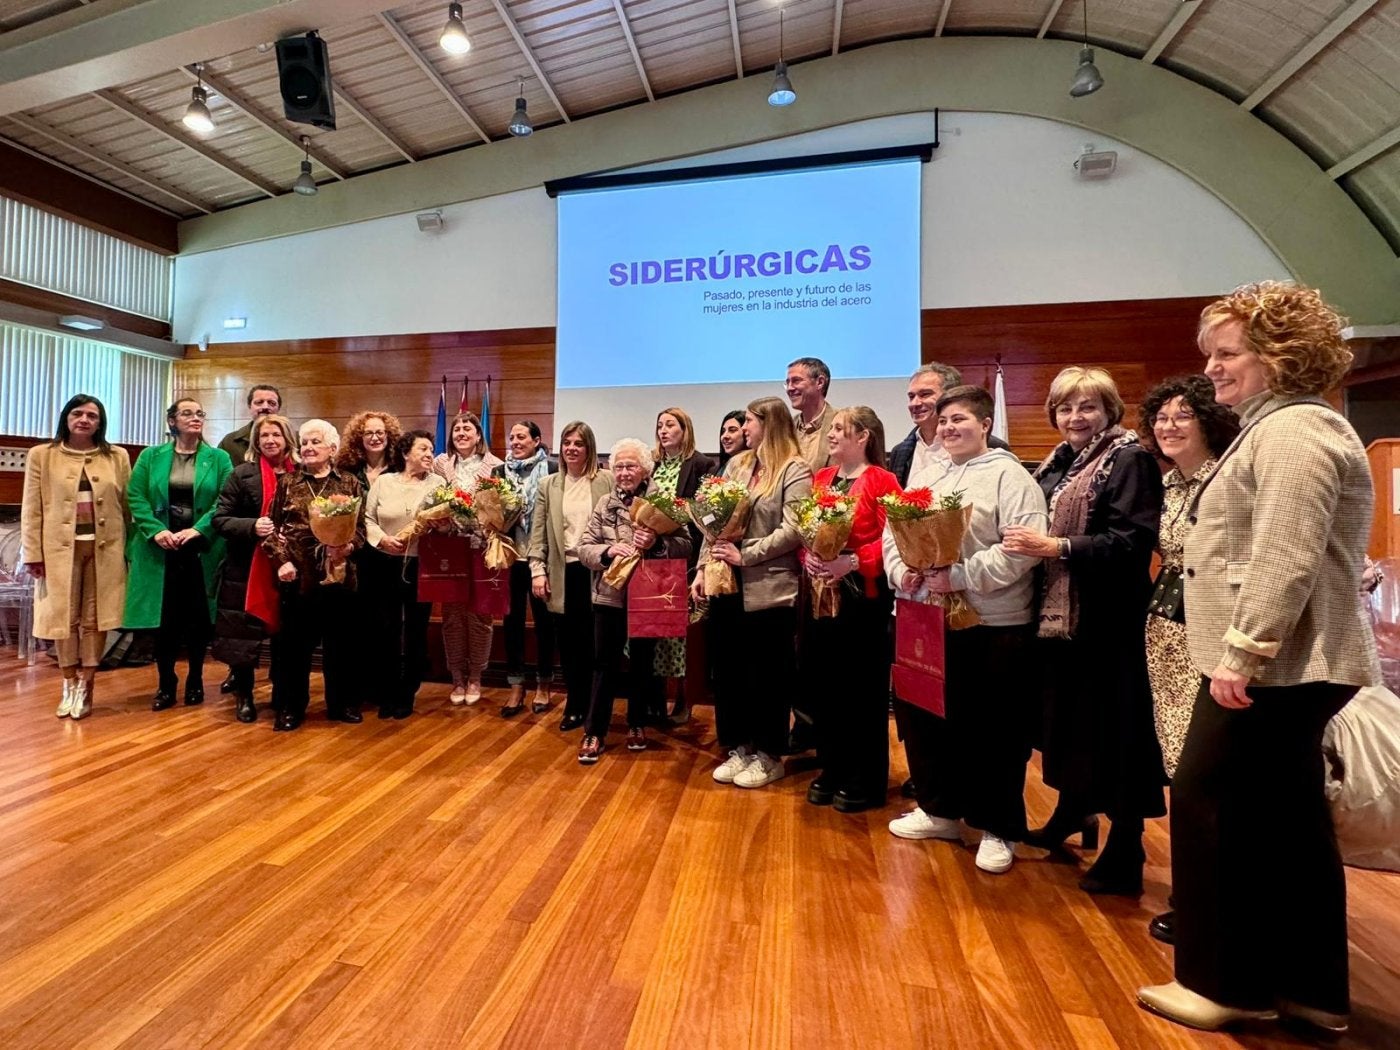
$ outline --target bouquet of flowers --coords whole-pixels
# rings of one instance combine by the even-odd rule
[[[711,544],[721,541],[732,542],[742,537],[751,511],[747,488],[739,481],[715,475],[702,478],[698,491],[690,502],[688,509],[691,520]],[[737,581],[732,568],[726,563],[707,558],[701,567],[704,583],[704,591],[707,596],[737,593]]]
[[[824,562],[833,560],[841,552],[849,538],[853,523],[855,500],[851,497],[837,492],[825,486],[819,486],[797,504],[798,527],[809,555]],[[839,588],[835,581],[821,577],[811,577],[813,618],[827,618],[836,616],[840,606]]]
[[[454,525],[463,530],[476,518],[472,493],[446,485],[436,487],[425,499],[411,522],[398,531],[395,538],[406,543],[422,535],[436,525]]]
[[[970,523],[973,509],[971,504],[964,505],[961,490],[935,499],[928,487],[880,496],[879,501],[885,509],[887,521],[901,558],[910,569],[915,572],[951,566],[959,560],[961,542]],[[976,625],[981,619],[960,591],[939,596],[930,594],[929,603],[943,605],[949,629],[957,630]]]
[[[326,547],[346,545],[352,541],[355,535],[361,503],[361,498],[339,493],[327,496],[313,497],[308,506],[309,528],[318,542]],[[346,576],[346,559],[333,562],[329,560],[321,584],[344,583]]]
[[[507,570],[522,554],[505,536],[515,525],[523,511],[523,503],[519,489],[514,481],[505,476],[487,476],[478,479],[474,495],[474,505],[476,522],[486,537],[485,564],[492,570]]]
[[[688,522],[687,503],[684,499],[669,497],[654,493],[636,497],[630,507],[630,515],[633,523],[649,529],[659,536],[669,535],[679,530]],[[603,574],[603,581],[613,588],[622,589],[626,585],[643,555],[639,552],[627,557],[616,559]]]

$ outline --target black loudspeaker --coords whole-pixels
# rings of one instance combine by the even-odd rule
[[[332,130],[336,128],[333,87],[326,44],[314,30],[305,35],[280,39],[276,43],[280,90],[284,105],[284,114],[288,120]]]

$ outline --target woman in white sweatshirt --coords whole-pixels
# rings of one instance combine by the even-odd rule
[[[898,837],[958,840],[960,819],[983,832],[975,864],[985,872],[1004,873],[1013,863],[1013,844],[1025,835],[1024,774],[1030,751],[1026,713],[1021,708],[1030,693],[1023,680],[1035,634],[1034,556],[1009,554],[1002,545],[1002,535],[1010,524],[1043,528],[1047,521],[1045,496],[1020,462],[1008,450],[987,448],[993,410],[992,398],[983,388],[963,385],[947,390],[937,403],[939,437],[952,465],[929,486],[936,499],[957,492],[974,511],[961,547],[961,560],[951,567],[919,573],[904,565],[887,526],[884,538],[884,562],[891,584],[905,598],[962,590],[981,618],[980,625],[947,633],[945,641],[945,718],[905,704],[900,724],[919,806],[888,825]]]

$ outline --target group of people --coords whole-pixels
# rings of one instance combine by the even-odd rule
[[[992,874],[1010,869],[1018,842],[1061,852],[1072,836],[1097,849],[1101,814],[1111,822],[1106,841],[1079,884],[1087,893],[1142,894],[1144,821],[1163,816],[1170,776],[1174,912],[1153,919],[1152,934],[1176,945],[1176,982],[1140,991],[1145,1007],[1197,1028],[1285,1014],[1327,1029],[1345,1028],[1348,1002],[1344,879],[1322,790],[1320,737],[1325,724],[1376,671],[1374,644],[1358,593],[1373,495],[1357,434],[1324,398],[1350,367],[1340,319],[1312,289],[1267,281],[1242,287],[1203,311],[1198,334],[1205,373],[1162,382],[1143,399],[1138,431],[1108,371],[1069,366],[1051,382],[1045,413],[1063,440],[1031,471],[993,434],[993,398],[945,364],[922,365],[907,388],[912,431],[887,453],[883,423],[868,406],[834,407],[829,369],[816,357],[791,362],[783,398],[762,397],[721,420],[718,458],[698,451],[693,419],[676,405],[659,411],[652,437],[617,441],[603,467],[588,423],[565,424],[555,463],[535,422],[515,422],[500,459],[470,411],[452,420],[448,450],[384,412],[359,412],[342,432],[319,418],[293,429],[272,386],[249,391],[250,424],[209,447],[198,402],[179,398],[169,409],[170,442],[144,450],[134,464],[105,438],[106,412],[98,399],[79,394],[64,407],[54,440],[29,454],[23,538],[29,570],[43,581],[34,633],[55,640],[64,683],[59,716],[86,716],[107,629],[155,628],[158,711],[177,703],[177,653],[187,651],[184,703],[204,700],[202,667],[209,645],[228,665],[239,721],[254,721],[253,675],[262,642],[269,639],[276,730],[295,730],[307,712],[312,652],[321,643],[328,717],[354,723],[371,697],[383,718],[407,718],[426,672],[430,604],[417,600],[417,539],[399,539],[434,487],[508,475],[522,496],[504,635],[508,692],[500,714],[545,713],[562,693],[561,731],[581,729],[580,764],[601,760],[618,691],[627,693],[626,749],[646,750],[648,728],[685,719],[686,639],[628,637],[627,592],[606,571],[622,557],[686,559],[703,617],[719,750],[714,781],[752,790],[782,779],[793,724],[811,722],[820,772],[807,786],[807,802],[854,814],[887,803],[892,616],[905,603],[961,593],[978,622],[945,634],[944,713],[894,701],[915,806],[888,825],[899,838],[960,840],[965,825],[981,832],[975,865]],[[972,506],[956,564],[917,571],[904,563],[880,498],[919,488]],[[689,499],[712,473],[740,484],[749,497],[743,534],[717,541],[690,525],[663,535],[633,520],[632,503],[645,494]],[[477,704],[492,643],[493,620],[451,601],[441,611],[452,704]],[[804,550],[796,510],[816,485],[855,502],[847,548],[828,561]],[[313,500],[336,495],[363,499],[352,537],[339,546],[318,543],[310,525]],[[1027,828],[1023,778],[1033,748],[1059,801],[1044,827]],[[1289,842],[1288,880],[1256,877],[1256,857]],[[816,617],[807,598],[816,582],[841,592],[835,616]],[[732,567],[733,593],[706,593],[707,563]],[[526,608],[534,629],[534,668],[526,661]]]

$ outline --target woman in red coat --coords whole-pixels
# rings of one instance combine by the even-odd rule
[[[858,405],[836,412],[827,439],[832,464],[816,472],[813,487],[851,495],[856,501],[852,528],[845,550],[825,563],[808,551],[803,556],[808,575],[839,583],[840,607],[836,617],[813,619],[810,607],[803,635],[803,676],[811,688],[821,773],[811,785],[807,797],[813,805],[833,805],[838,811],[852,813],[882,806],[886,798],[889,760],[888,734],[890,627],[893,598],[882,565],[882,537],[886,515],[878,497],[901,490],[896,477],[886,469],[883,427],[873,409]]]

